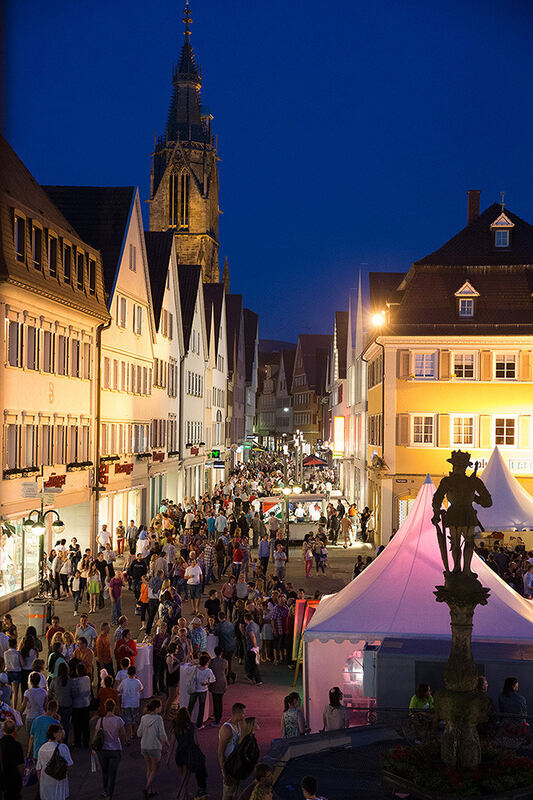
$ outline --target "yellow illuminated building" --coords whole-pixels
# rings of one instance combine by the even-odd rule
[[[446,460],[452,449],[468,450],[482,471],[496,444],[514,476],[533,495],[533,227],[496,203],[479,215],[479,192],[469,195],[469,221],[467,227],[434,253],[412,265],[407,273],[370,273],[371,333],[362,357],[367,361],[368,392],[367,433],[367,503],[374,511],[377,540],[385,542],[402,521],[428,472],[435,482],[451,468]]]

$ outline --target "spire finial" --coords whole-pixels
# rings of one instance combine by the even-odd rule
[[[184,11],[184,15],[182,19],[185,25],[185,36],[190,36],[191,31],[190,30],[190,26],[193,22],[189,5],[189,0],[186,0],[186,3]]]
[[[502,213],[504,211],[505,203],[504,201],[505,197],[505,191],[501,191],[500,193],[501,197],[500,206],[501,204],[501,209]]]

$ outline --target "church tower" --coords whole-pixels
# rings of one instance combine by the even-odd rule
[[[184,40],[178,65],[173,70],[173,89],[165,132],[156,141],[152,157],[150,195],[150,231],[174,230],[179,264],[201,265],[204,282],[219,283],[218,240],[219,231],[218,176],[216,144],[211,129],[212,117],[207,106],[200,103],[201,71],[197,64],[190,39],[192,19],[188,0],[184,13]]]

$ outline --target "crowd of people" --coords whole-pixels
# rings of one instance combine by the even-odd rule
[[[90,750],[100,766],[104,796],[113,797],[123,751],[138,740],[145,765],[144,797],[152,797],[160,763],[172,759],[178,768],[179,797],[187,797],[195,777],[197,798],[207,797],[206,759],[198,733],[207,725],[218,728],[218,757],[223,783],[223,798],[272,799],[272,770],[260,761],[256,736],[258,719],[245,715],[245,705],[233,702],[229,718],[224,722],[224,694],[237,679],[237,665],[242,665],[243,679],[256,686],[262,685],[261,661],[294,668],[292,653],[295,601],[310,595],[304,588],[297,588],[286,578],[287,544],[279,519],[273,514],[263,517],[259,499],[283,479],[281,465],[267,459],[260,464],[239,469],[209,495],[179,503],[164,500],[149,524],[119,523],[113,535],[103,523],[97,537],[97,553],[81,549],[76,539],[59,541],[45,557],[46,587],[57,602],[71,597],[74,611],[56,614],[42,637],[30,625],[21,636],[8,613],[2,620],[0,636],[0,715],[4,720],[4,735],[0,741],[0,762],[13,750],[12,733],[24,731],[27,746],[10,761],[14,789],[8,800],[21,796],[17,778],[25,759],[32,759],[38,779],[41,800],[64,800],[68,795],[68,768],[72,763],[72,750]],[[327,568],[327,544],[337,542],[335,521],[347,516],[341,502],[330,504],[313,533],[306,536],[302,549],[305,566],[310,559],[321,576]],[[298,694],[290,694],[281,713],[281,736],[299,735],[307,731]],[[152,644],[153,670],[147,688],[135,669],[141,639]],[[137,637],[133,632],[134,623],[123,613],[122,602],[126,592],[132,593],[140,627]],[[302,785],[303,798],[317,797],[311,776]],[[90,617],[103,611],[106,620],[94,625]],[[62,770],[53,770],[52,757],[61,760]],[[189,601],[193,612],[187,617],[183,605]],[[253,775],[255,781],[243,787],[243,782]],[[74,615],[72,623],[66,621],[66,613]]]
[[[503,535],[496,532],[493,549],[489,549],[482,540],[476,548],[477,554],[500,576],[502,580],[527,599],[533,599],[533,551],[527,551],[524,543],[520,536],[510,538],[509,545],[505,546],[498,543]]]

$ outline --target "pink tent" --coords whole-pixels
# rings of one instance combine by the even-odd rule
[[[487,509],[479,509],[478,517],[486,531],[533,530],[533,498],[511,473],[498,447],[495,447],[487,464],[481,476],[493,498],[493,506]]]
[[[432,638],[450,638],[450,620],[447,605],[436,602],[433,594],[435,586],[443,583],[443,568],[434,527],[431,522],[434,485],[428,475],[404,523],[381,554],[355,579],[339,592],[322,599],[304,634],[304,679],[308,712],[316,725],[325,701],[325,687],[340,685],[348,659],[352,670],[354,662],[361,663],[360,697],[362,697],[362,651],[364,643],[382,641],[385,637]],[[473,568],[483,585],[491,589],[488,605],[476,608],[473,635],[475,639],[497,642],[533,643],[533,603],[521,597],[498,577],[482,560],[474,555]]]

